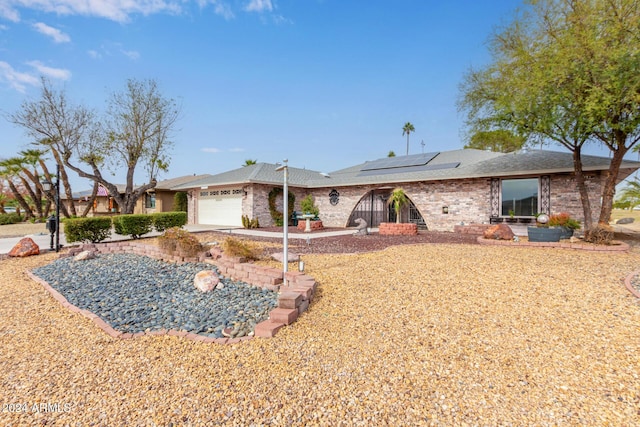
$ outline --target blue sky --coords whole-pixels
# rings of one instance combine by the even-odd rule
[[[183,110],[172,139],[175,143],[169,172],[160,179],[190,174],[217,173],[241,166],[246,158],[274,163],[288,157],[290,165],[327,172],[385,156],[392,149],[398,156],[406,152],[406,138],[402,136],[402,126],[409,120],[416,128],[410,139],[410,154],[424,152],[457,149],[464,145],[463,117],[455,109],[463,74],[471,67],[483,66],[489,59],[486,42],[493,29],[510,21],[520,0],[400,0],[392,1],[304,0],[106,0],[91,2],[84,0],[3,0],[0,6],[0,111],[15,112],[24,100],[39,97],[41,75],[48,77],[56,88],[65,89],[70,100],[102,111],[111,92],[124,90],[126,79],[156,79],[165,97],[177,99]],[[1,157],[13,156],[31,142],[21,130],[0,117]],[[143,183],[144,176],[136,175],[136,183]]]

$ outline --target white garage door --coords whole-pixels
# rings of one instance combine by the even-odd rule
[[[242,189],[234,189],[208,190],[201,190],[199,195],[198,204],[198,223],[202,224],[226,226],[242,226]]]

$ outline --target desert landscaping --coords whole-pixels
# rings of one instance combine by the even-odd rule
[[[640,418],[640,302],[624,287],[624,279],[640,268],[640,252],[636,246],[621,254],[559,249],[485,246],[466,242],[395,245],[369,252],[360,242],[341,254],[339,241],[317,239],[303,256],[307,271],[320,285],[310,308],[292,325],[284,328],[273,338],[257,338],[230,345],[203,343],[172,336],[148,336],[126,340],[109,337],[89,320],[60,306],[40,285],[27,277],[25,271],[49,263],[57,257],[52,253],[22,259],[10,258],[0,261],[0,273],[4,284],[0,290],[0,329],[3,409],[0,423],[7,425],[401,425],[632,425]],[[376,250],[375,235],[364,237]],[[261,245],[277,246],[265,239]],[[202,236],[211,241],[215,233]]]

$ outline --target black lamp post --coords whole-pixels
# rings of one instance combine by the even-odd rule
[[[47,220],[47,228],[51,233],[51,240],[50,247],[52,251],[54,248],[54,233],[55,235],[55,251],[59,253],[60,245],[59,240],[60,218],[60,193],[59,189],[60,173],[60,169],[58,164],[56,164],[56,182],[52,183],[46,180],[41,183],[44,191],[49,192],[53,188],[55,188],[55,202],[56,210],[55,217],[49,217]]]

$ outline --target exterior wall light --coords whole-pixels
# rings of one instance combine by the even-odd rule
[[[443,206],[442,208],[442,212],[443,214],[447,214],[449,213],[449,209],[448,206]]]

